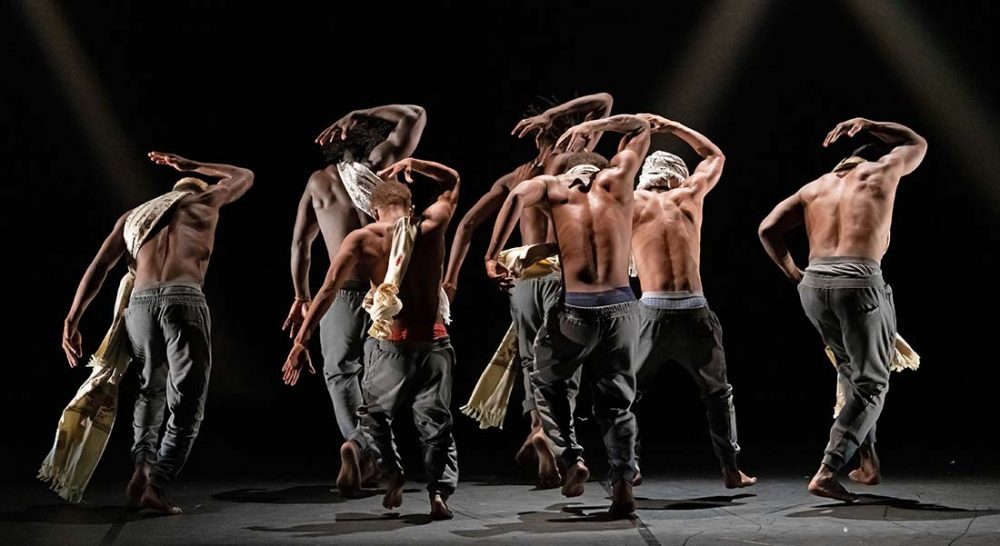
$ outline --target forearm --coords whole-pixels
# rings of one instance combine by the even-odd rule
[[[395,123],[397,123],[407,117],[417,118],[424,114],[424,109],[417,105],[391,104],[393,105],[385,105],[357,111],[355,113],[368,116],[375,117]]]
[[[411,166],[413,170],[427,177],[441,186],[445,191],[453,188],[458,184],[459,176],[456,170],[439,163],[417,159],[411,159]]]
[[[307,301],[311,300],[311,293],[309,285],[309,273],[311,265],[311,245],[303,241],[294,241],[291,248],[291,271],[293,287],[296,300]]]
[[[887,144],[896,145],[917,144],[925,142],[923,138],[913,130],[901,124],[893,122],[882,122],[870,121],[867,131]]]
[[[459,272],[464,261],[467,256],[471,243],[472,236],[475,228],[466,224],[464,218],[457,228],[451,249],[446,273],[444,277],[443,284],[453,286],[457,286]]]
[[[762,227],[759,233],[760,240],[766,252],[771,259],[785,274],[790,279],[797,280],[799,270],[794,261],[785,242],[783,233],[779,233],[773,228]]]
[[[107,275],[108,269],[96,263],[92,263],[88,268],[81,280],[77,290],[71,307],[65,319],[65,323],[75,326],[79,324],[81,318],[89,305],[99,292]]]
[[[218,178],[234,178],[240,176],[245,176],[252,177],[252,171],[244,168],[226,164],[219,164],[196,162],[191,162],[195,165],[187,172],[192,172]]]
[[[703,158],[720,157],[724,155],[720,148],[704,135],[684,125],[677,122],[670,122],[664,130],[664,132],[670,132],[690,146]]]
[[[586,126],[590,131],[613,132],[627,134],[649,127],[648,123],[638,116],[626,114],[621,114],[597,120],[588,121],[581,125]]]
[[[607,93],[598,93],[590,95],[583,96],[551,108],[544,112],[544,116],[554,120],[567,115],[579,114],[594,115],[603,118],[609,114],[613,103],[611,95]]]
[[[519,219],[524,206],[523,200],[520,195],[515,193],[511,195],[505,202],[498,216],[493,232],[490,244],[484,259],[488,261],[497,259],[498,255],[503,248],[513,231]]]

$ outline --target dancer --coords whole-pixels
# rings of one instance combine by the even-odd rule
[[[371,211],[368,200],[371,189],[379,181],[375,172],[411,155],[418,143],[426,123],[425,109],[415,105],[387,105],[351,112],[326,129],[317,139],[329,164],[311,175],[300,201],[292,239],[291,268],[295,298],[283,328],[294,338],[308,310],[311,298],[309,279],[312,243],[321,232],[329,257],[335,256],[346,235],[368,223]],[[346,439],[358,424],[357,410],[363,403],[360,381],[363,364],[363,345],[371,322],[362,304],[369,287],[369,273],[358,264],[350,270],[333,303],[320,322],[320,339],[324,363],[323,372],[341,435]]]
[[[645,115],[653,133],[673,134],[696,150],[702,160],[691,175],[681,157],[662,151],[655,151],[646,158],[636,190],[633,222],[632,251],[642,290],[640,305],[642,319],[636,356],[637,402],[648,389],[660,368],[668,362],[677,362],[691,375],[698,387],[707,412],[710,435],[715,453],[719,460],[726,488],[751,487],[757,480],[738,470],[737,457],[740,450],[737,440],[736,419],[731,385],[727,381],[725,356],[722,344],[722,329],[704,294],[700,275],[701,229],[705,196],[715,187],[721,177],[725,159],[721,150],[707,137],[677,122],[654,115]]]
[[[825,148],[844,136],[852,137],[864,131],[881,142],[862,146],[837,164],[833,171],[806,185],[779,204],[760,224],[759,235],[766,252],[792,282],[796,282],[806,315],[836,356],[839,379],[846,387],[845,403],[834,422],[821,466],[808,485],[809,493],[851,502],[857,498],[837,481],[835,474],[861,445],[861,466],[850,474],[850,479],[866,485],[879,482],[879,465],[874,449],[874,430],[886,396],[896,333],[896,319],[891,288],[883,279],[879,261],[888,242],[895,194],[901,177],[915,171],[926,153],[927,142],[910,128],[894,123],[855,118],[838,124],[824,139]],[[783,239],[786,233],[803,223],[809,243],[809,265],[803,273],[796,265]]]
[[[468,252],[474,231],[486,220],[500,210],[507,195],[522,182],[542,174],[552,174],[553,167],[557,165],[555,143],[564,130],[584,121],[605,118],[610,112],[614,100],[609,93],[597,93],[575,99],[548,109],[539,114],[522,119],[511,132],[521,138],[535,133],[537,156],[497,180],[493,185],[462,218],[457,228],[451,250],[444,285],[449,297],[454,299],[457,290],[459,270]],[[535,394],[529,377],[534,365],[533,344],[538,331],[549,311],[557,304],[560,291],[560,278],[557,270],[548,274],[527,278],[515,277],[510,284],[502,287],[511,294],[511,315],[517,335],[517,349],[524,380],[523,414],[530,419],[531,429],[514,459],[523,466],[537,459],[538,465],[539,487],[558,487],[561,477],[535,405]],[[524,209],[519,221],[521,244],[525,246],[552,243],[554,239],[549,220],[540,209]],[[570,385],[571,393],[578,388],[578,377]],[[589,152],[597,143],[597,137],[585,147]]]
[[[189,454],[203,417],[211,366],[211,326],[209,310],[201,289],[213,248],[220,207],[238,199],[252,186],[253,172],[229,165],[202,163],[168,153],[150,152],[148,157],[156,164],[170,166],[177,170],[220,178],[212,186],[197,178],[185,177],[175,184],[174,191],[136,207],[120,218],[82,279],[64,326],[63,347],[71,366],[76,366],[82,354],[82,341],[78,326],[82,315],[100,289],[109,271],[126,252],[134,278],[129,302],[124,314],[124,324],[135,358],[142,362],[140,393],[135,405],[133,458],[136,467],[126,492],[130,503],[169,514],[182,512],[166,498],[165,489],[176,479]],[[166,404],[171,413],[162,440],[158,440]]]
[[[441,281],[444,252],[444,236],[458,200],[459,174],[444,165],[412,158],[401,160],[378,174],[383,180],[370,195],[374,222],[349,234],[341,244],[322,287],[307,314],[283,368],[285,383],[295,385],[303,365],[310,362],[306,345],[314,328],[332,304],[339,289],[357,270],[369,272],[371,282],[380,285],[372,293],[373,337],[366,342],[366,370],[363,384],[365,401],[359,425],[341,447],[342,467],[336,484],[342,493],[349,496],[357,491],[362,478],[361,471],[365,457],[380,458],[382,469],[390,482],[382,504],[387,508],[400,507],[405,479],[393,442],[392,421],[400,406],[411,405],[421,441],[433,519],[447,519],[453,516],[446,503],[458,483],[457,452],[452,434],[451,398],[452,372],[455,356],[443,322]],[[440,195],[421,215],[413,218],[410,189],[393,179],[401,172],[410,184],[415,171],[437,184]]]
[[[630,407],[635,395],[634,353],[639,324],[638,307],[628,283],[628,269],[633,200],[632,182],[649,147],[649,123],[635,115],[619,115],[580,124],[565,132],[556,147],[576,149],[592,141],[599,130],[625,133],[611,162],[592,152],[581,152],[565,158],[566,175],[540,176],[520,184],[507,198],[500,213],[486,257],[487,273],[493,278],[509,276],[496,260],[501,248],[510,235],[523,208],[544,207],[552,219],[560,252],[563,281],[563,304],[549,314],[534,343],[536,369],[530,376],[541,397],[536,401],[547,434],[560,451],[567,472],[561,493],[570,497],[582,495],[589,472],[583,460],[583,449],[576,443],[567,388],[569,380],[581,366],[587,366],[594,393],[595,416],[602,430],[611,470],[610,479],[613,489],[610,513],[615,518],[633,513],[632,481],[636,472],[634,445],[636,426]]]

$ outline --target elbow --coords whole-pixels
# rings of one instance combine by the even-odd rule
[[[425,119],[426,117],[426,110],[421,106],[412,104],[407,106],[408,116],[415,121]]]
[[[758,236],[762,243],[766,244],[773,236],[775,227],[773,223],[766,219],[762,221],[758,228]]]

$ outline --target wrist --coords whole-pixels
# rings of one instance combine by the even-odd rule
[[[296,296],[294,299],[295,302],[304,303],[310,303],[312,298],[308,297],[302,297]]]

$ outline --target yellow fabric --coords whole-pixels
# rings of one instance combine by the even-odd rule
[[[892,362],[890,364],[890,371],[899,372],[907,369],[914,370],[919,369],[920,357],[905,340],[897,332],[895,340],[895,351]],[[846,402],[845,393],[842,385],[838,379],[836,391],[836,400],[833,417],[836,418],[839,414]],[[836,369],[837,363],[835,355],[830,347],[826,346],[825,351],[828,358]]]
[[[389,339],[391,331],[391,325],[394,318],[402,309],[403,303],[398,297],[399,287],[408,265],[411,253],[417,233],[417,227],[410,222],[410,217],[402,217],[395,224],[387,271],[382,283],[371,289],[365,298],[364,307],[372,318],[373,323],[369,331],[369,335],[378,339]]]
[[[64,499],[75,503],[79,502],[102,455],[116,417],[118,385],[132,358],[131,349],[124,323],[124,311],[128,305],[134,285],[135,274],[131,267],[119,283],[112,322],[101,344],[88,363],[93,370],[61,415],[54,444],[39,470],[38,478],[50,484],[51,489]],[[187,192],[171,192],[136,207],[126,220],[124,234],[127,250],[133,258],[160,220]]]
[[[512,323],[496,351],[483,372],[466,405],[460,408],[463,413],[480,422],[480,428],[498,427],[502,429],[513,385],[516,378],[516,369],[519,359],[518,339],[516,326]],[[558,248],[553,242],[511,248],[501,252],[496,261],[509,271],[514,278],[527,279],[544,277],[560,270]]]

